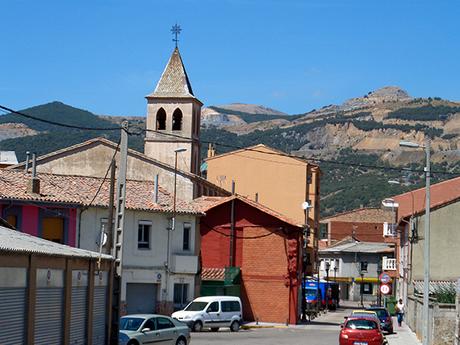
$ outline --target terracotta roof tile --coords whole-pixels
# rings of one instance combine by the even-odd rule
[[[414,215],[424,213],[425,209],[425,187],[419,189],[392,197],[399,204],[398,211],[398,220]],[[460,177],[438,183],[431,186],[430,191],[430,208],[436,208],[454,201],[460,198]]]
[[[379,208],[362,208],[348,211],[331,216],[322,219],[320,223],[326,223],[330,221],[350,222],[361,223],[376,223],[393,222],[394,220],[392,211]]]
[[[49,202],[73,204],[87,206],[90,204],[94,196],[101,185],[103,179],[95,177],[61,175],[40,173],[36,175],[40,180],[40,194],[32,194],[27,192],[27,186],[31,178],[31,174],[27,174],[22,171],[6,170],[0,168],[0,199]],[[172,212],[173,208],[173,197],[164,188],[159,187],[158,203],[154,203],[153,197],[154,185],[153,181],[143,181],[127,180],[126,189],[126,209],[132,209],[162,212]],[[92,203],[93,206],[108,207],[109,199],[109,181],[107,178],[102,185],[100,192]],[[176,211],[179,213],[200,214],[200,211],[196,209],[192,203],[176,199]]]
[[[201,274],[201,279],[204,280],[220,281],[224,281],[225,277],[225,268],[203,268]]]
[[[195,208],[203,213],[204,213],[211,209],[235,199],[239,200],[261,211],[282,221],[290,225],[301,228],[303,225],[298,223],[298,222],[287,217],[257,202],[251,200],[240,195],[235,194],[231,196],[225,197],[215,197],[203,196],[194,200],[192,203]]]

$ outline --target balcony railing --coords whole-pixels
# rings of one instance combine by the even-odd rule
[[[383,235],[386,237],[395,237],[396,235],[396,224],[395,224],[384,222],[383,225]]]
[[[396,260],[395,258],[391,258],[383,257],[382,262],[382,266],[383,270],[388,271],[393,271],[397,270],[397,265]]]

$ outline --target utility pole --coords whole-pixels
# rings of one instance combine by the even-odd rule
[[[122,281],[122,264],[124,223],[126,194],[126,180],[127,162],[128,140],[128,121],[123,121],[121,126],[120,159],[118,173],[116,195],[115,231],[113,231],[114,238],[113,239],[112,255],[114,256],[115,260],[113,290],[113,297],[112,316],[113,324],[111,330],[111,344],[115,344],[118,342],[119,322],[121,314],[121,292],[123,284]],[[108,222],[111,223],[113,219],[109,219]]]
[[[431,146],[430,141],[428,138],[425,145],[426,161],[425,173],[426,185],[426,203],[425,208],[424,241],[424,286],[423,305],[424,313],[423,311],[424,321],[424,330],[423,345],[429,345],[429,329],[430,325],[429,314],[429,302],[430,280],[430,156]]]

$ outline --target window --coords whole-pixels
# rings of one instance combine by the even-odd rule
[[[7,223],[9,224],[16,229],[17,227],[17,225],[18,221],[17,223],[18,218],[17,215],[8,215],[6,218]]]
[[[140,221],[138,227],[138,249],[149,249],[150,247],[150,234],[152,225],[151,222],[147,221]]]
[[[183,116],[181,111],[178,107],[174,112],[173,115],[172,130],[178,130],[178,131],[182,130],[182,118]]]
[[[172,328],[176,327],[174,325],[169,319],[161,317],[159,317],[156,319],[157,325],[157,330],[159,330]]]
[[[165,130],[166,128],[166,113],[164,109],[162,108],[160,108],[157,113],[156,120],[156,129],[159,130]]]
[[[361,293],[364,294],[372,294],[373,292],[373,288],[372,283],[362,283],[361,286]]]
[[[53,242],[64,244],[64,219],[57,217],[44,217],[42,220],[42,238],[46,239]]]
[[[209,306],[206,311],[209,313],[210,312],[219,312],[219,302],[212,302]]]
[[[183,226],[183,250],[185,251],[189,251],[190,249],[190,240],[191,228],[191,224],[189,223],[184,223]]]
[[[239,302],[235,301],[223,301],[221,302],[222,312],[236,312],[240,311],[240,306]]]
[[[320,240],[324,239],[328,239],[328,224],[320,224]]]
[[[156,330],[155,320],[153,319],[148,319],[145,323],[142,328],[145,329],[145,328],[149,328],[151,331]]]
[[[188,290],[189,284],[174,284],[174,307],[179,309],[182,307],[187,304],[188,298]],[[202,310],[204,306],[200,309]]]

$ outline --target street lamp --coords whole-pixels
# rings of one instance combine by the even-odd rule
[[[379,262],[377,268],[377,273],[379,281],[380,281],[380,276],[382,273],[383,272],[382,267],[382,258],[379,258]],[[380,306],[381,306],[381,296],[380,285],[378,290],[377,305]]]
[[[184,152],[188,149],[184,148],[178,148],[174,150],[175,157],[174,172],[173,200],[173,210],[172,214],[171,225],[168,229],[167,236],[167,256],[165,265],[166,270],[165,279],[165,289],[164,291],[167,298],[168,284],[168,278],[170,271],[170,236],[170,232],[175,230],[176,214],[176,193],[177,171],[177,157],[178,153]]]
[[[426,190],[425,209],[424,244],[424,282],[423,305],[424,328],[423,337],[423,345],[428,345],[428,331],[430,323],[429,322],[429,296],[430,274],[430,158],[431,144],[429,139],[427,139],[424,145],[407,141],[401,141],[399,146],[413,148],[421,148],[425,149],[426,159],[425,170],[425,186]]]
[[[308,221],[308,217],[309,209],[313,207],[307,200],[300,205],[304,211],[305,219],[305,223],[303,231],[303,251],[302,256],[303,260],[302,265],[302,321],[306,321],[307,306],[306,299],[306,288],[305,284],[306,280],[306,266],[308,251],[308,243],[310,232],[310,226]],[[318,278],[319,280],[319,275]]]
[[[325,296],[326,306],[326,310],[329,310],[329,277],[330,263],[328,260],[325,264],[326,276],[326,287]]]

